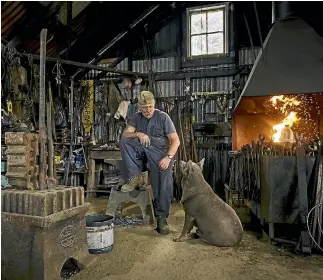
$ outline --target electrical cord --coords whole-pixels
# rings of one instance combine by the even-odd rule
[[[312,236],[309,224],[309,219],[312,212],[313,212],[317,207],[319,211],[321,206],[322,207],[323,206],[323,202],[321,202],[319,203],[312,208],[309,212],[307,216],[307,228],[310,236],[313,241],[318,248],[322,251],[323,251],[323,248],[321,247],[320,246],[316,241],[314,237]],[[319,229],[319,231],[320,229],[322,233],[323,232],[322,229],[320,221],[318,219]]]

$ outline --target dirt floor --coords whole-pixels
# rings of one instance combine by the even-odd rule
[[[134,280],[162,280],[166,279],[187,280],[207,279],[236,280],[260,280],[284,279],[301,280],[323,280],[323,256],[302,257],[295,255],[270,244],[267,240],[257,238],[254,233],[246,231],[241,245],[236,248],[219,248],[207,245],[197,240],[188,240],[181,243],[176,243],[171,240],[180,233],[184,218],[184,213],[179,204],[173,204],[171,217],[169,219],[171,234],[167,236],[159,236],[152,227],[130,228],[116,228],[114,248],[111,252],[96,256],[91,265],[71,279],[76,280],[117,280],[121,279]],[[103,207],[106,203],[101,199]]]

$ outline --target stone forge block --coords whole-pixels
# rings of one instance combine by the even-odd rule
[[[33,134],[24,132],[6,132],[5,135],[5,144],[8,145],[24,145],[27,143],[31,142],[31,139],[33,139]]]
[[[7,132],[5,135],[5,141],[8,147],[6,152],[7,156],[7,164],[8,166],[6,176],[10,185],[17,188],[27,189],[31,190],[38,189],[38,168],[36,165],[37,161],[38,149],[38,136],[34,134],[21,132]]]
[[[60,275],[62,267],[67,260],[71,258],[75,259],[81,268],[87,265],[89,261],[94,258],[88,253],[85,218],[85,215],[89,208],[89,204],[84,202],[84,198],[79,197],[84,193],[83,188],[78,188],[70,188],[38,192],[26,191],[14,191],[18,194],[14,195],[13,189],[5,194],[6,205],[1,213],[2,233],[2,244],[1,248],[2,258],[2,274],[7,279],[18,280],[54,280],[61,279]],[[4,195],[5,189],[2,193],[2,198],[4,203]],[[24,207],[27,202],[28,207]],[[18,211],[21,213],[13,213]]]
[[[28,215],[40,216],[42,217],[57,213],[71,208],[80,206],[84,204],[84,189],[80,187],[59,187],[50,190],[38,191],[21,190],[11,189],[2,190],[1,195],[2,200],[1,203],[1,211],[4,212],[16,213]]]

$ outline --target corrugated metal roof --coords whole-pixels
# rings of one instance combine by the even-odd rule
[[[10,37],[12,35],[13,27],[14,26],[19,23],[26,19],[28,16],[28,11],[26,7],[26,2],[18,1],[7,1],[1,3],[1,36],[6,39]]]

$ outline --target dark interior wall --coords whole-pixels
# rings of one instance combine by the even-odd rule
[[[159,57],[176,56],[181,57],[181,64],[183,68],[188,67],[198,67],[202,59],[191,59],[187,57],[187,8],[194,8],[219,4],[226,3],[217,1],[205,2],[200,2],[188,2],[179,15],[165,26],[149,41],[150,53],[150,57]],[[229,37],[228,48],[231,55],[216,57],[211,56],[202,58],[204,64],[208,65],[225,64],[234,62],[234,52],[242,48],[250,48],[251,45],[244,19],[245,14],[248,21],[254,46],[257,47],[261,46],[253,2],[229,2],[228,37]],[[270,29],[271,19],[271,2],[257,2],[256,5],[259,17],[262,40],[264,40]],[[133,60],[145,59],[145,52],[142,44],[138,44],[141,45],[134,52]],[[199,62],[195,63],[194,60]]]
[[[230,40],[229,45],[231,51],[243,48],[251,48],[251,44],[244,17],[246,17],[249,27],[254,47],[260,47],[262,43],[265,39],[272,25],[272,1],[255,2],[253,1],[234,1],[230,2],[229,35]],[[192,7],[201,7],[207,5],[214,5],[224,3],[219,1],[201,2],[192,1],[187,3],[181,14],[171,21],[156,34],[150,42],[152,57],[163,57],[173,55],[179,51],[177,44],[181,40],[181,53],[182,57],[186,57],[186,44],[187,26],[186,9]],[[322,19],[320,12],[319,2],[304,1],[300,2],[289,2],[289,7],[290,15],[300,17],[310,24],[319,35],[323,36],[323,28]],[[144,52],[142,47],[138,47],[135,51],[134,59],[144,59]],[[280,1],[276,1],[276,13],[278,17],[281,12],[278,10]],[[258,26],[255,9],[255,5],[257,10],[259,22],[259,29]],[[223,64],[224,62],[219,59]]]

